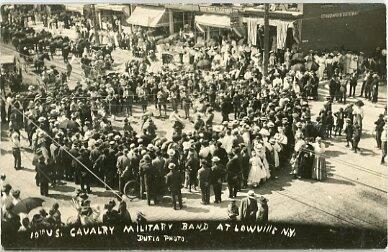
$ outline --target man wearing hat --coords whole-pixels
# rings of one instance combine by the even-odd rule
[[[222,122],[227,121],[229,121],[229,114],[233,105],[232,104],[228,98],[224,98],[223,100],[222,98],[221,106]]]
[[[347,142],[346,147],[349,147],[352,142],[353,130],[353,124],[350,118],[346,118],[345,120],[346,124],[345,130],[344,131],[346,136],[346,140]]]
[[[13,191],[12,194],[12,198],[13,198],[12,202],[15,206],[16,205],[21,201],[20,194],[20,190],[17,189]]]
[[[311,137],[316,138],[314,137],[318,136],[318,132],[315,126],[312,124],[310,115],[305,115],[304,120],[305,120],[305,124],[302,131],[303,131],[303,134],[307,137]]]
[[[375,137],[377,145],[377,148],[381,149],[381,138],[385,123],[384,119],[384,115],[382,114],[380,114],[378,120],[373,124],[377,125],[375,127],[376,137]]]
[[[168,173],[169,168],[168,168],[170,163],[173,163],[176,167],[177,168],[178,168],[179,162],[178,158],[176,154],[176,151],[174,149],[170,148],[167,152],[168,156],[168,159],[167,157],[164,167],[165,165],[165,169]]]
[[[202,160],[201,168],[198,171],[197,179],[198,179],[199,186],[201,189],[202,201],[201,203],[205,205],[210,204],[210,175],[211,171],[209,165],[209,164],[206,160]]]
[[[198,171],[200,168],[200,161],[193,147],[191,147],[188,151],[188,157],[185,163],[185,171],[187,176],[185,178],[185,187],[189,189],[189,192],[191,192],[192,186],[196,191],[197,183],[197,177]]]
[[[2,212],[2,223],[1,221],[2,228],[2,232],[6,233],[8,235],[2,237],[15,237],[21,225],[20,222],[20,217],[12,211],[15,205],[10,202],[3,206],[5,208]]]
[[[41,153],[39,154],[38,154],[35,166],[37,173],[37,181],[39,184],[40,188],[40,192],[42,196],[48,196],[49,186],[49,180],[50,182],[49,174],[50,170],[48,165],[45,162],[45,158]]]
[[[156,177],[155,178],[155,184],[156,182],[155,189],[155,193],[156,193],[155,197],[159,198],[160,195],[163,195],[163,193],[165,190],[165,184],[164,177],[166,173],[164,169],[165,161],[159,148],[157,147],[155,147],[155,157],[152,161],[152,165],[155,170]]]
[[[381,136],[381,145],[382,153],[381,164],[385,164],[385,158],[387,154],[387,142],[388,126],[387,121],[388,117],[386,116],[384,117],[385,123]]]
[[[229,220],[236,221],[238,216],[239,216],[239,209],[237,205],[236,206],[236,201],[235,199],[231,199],[230,203],[229,203],[227,211],[228,213]]]
[[[152,162],[151,158],[147,153],[140,162],[139,172],[140,178],[140,194],[141,198],[143,195],[143,189],[145,189],[147,202],[149,206],[151,202],[152,199],[156,205],[157,203],[158,205],[158,199],[154,196],[156,195],[155,190],[155,186],[157,182],[155,178],[156,173],[154,167],[152,166]]]
[[[257,214],[257,220],[258,222],[267,223],[268,221],[269,210],[267,202],[269,201],[264,197],[262,195],[259,199],[259,206],[260,204]]]
[[[213,156],[217,156],[220,160],[220,164],[225,168],[228,161],[228,155],[226,150],[222,146],[222,142],[218,140],[214,143],[214,147]]]
[[[17,170],[21,169],[21,161],[20,142],[20,135],[18,131],[11,129],[10,128],[11,133],[12,151],[14,159],[14,168]]]
[[[11,191],[12,187],[9,183],[5,183],[2,187],[1,189],[1,193],[2,209],[4,211],[6,207],[9,203],[12,203]]]
[[[229,198],[235,198],[237,195],[237,193],[240,188],[240,179],[242,176],[242,170],[241,163],[239,159],[237,154],[238,150],[233,150],[233,152],[229,154],[230,156],[229,160],[226,166],[227,176],[227,180],[229,192]]]
[[[214,203],[221,203],[221,198],[222,182],[222,178],[223,180],[225,174],[224,169],[221,164],[220,162],[220,158],[216,156],[215,155],[212,159],[213,167],[212,165],[211,172],[211,184],[212,184],[215,197],[215,199]]]
[[[171,194],[173,205],[174,210],[177,210],[177,199],[179,204],[179,209],[182,209],[183,205],[182,205],[181,184],[181,176],[174,163],[170,163],[168,166],[169,172],[166,176],[166,184]]]
[[[255,223],[256,219],[256,215],[258,210],[258,203],[256,199],[256,195],[253,190],[249,190],[247,194],[247,197],[241,200],[239,212],[239,217],[241,222]]]
[[[117,173],[119,177],[119,190],[122,194],[123,192],[124,186],[127,179],[125,175],[127,175],[127,172],[129,169],[130,162],[128,156],[127,158],[128,150],[129,149],[124,149],[117,159],[116,168],[117,166]]]

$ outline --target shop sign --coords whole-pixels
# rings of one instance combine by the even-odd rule
[[[359,12],[357,11],[349,11],[347,12],[333,13],[321,14],[321,19],[326,19],[341,18],[346,17],[355,16],[359,15]]]
[[[178,4],[167,4],[166,7],[167,8],[180,10],[184,11],[193,12],[199,12],[199,7],[198,5],[184,4],[186,5]]]
[[[200,6],[199,8],[200,12],[207,13],[212,13],[219,14],[228,15],[232,13],[236,13],[239,11],[236,9],[234,9],[230,7],[214,6]]]

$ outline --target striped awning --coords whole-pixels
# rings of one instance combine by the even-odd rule
[[[149,27],[154,27],[152,28],[159,27],[167,26],[169,25],[168,18],[166,11],[166,9],[162,8],[156,8],[145,6],[137,6],[134,10],[130,17],[127,19],[127,23],[134,25]]]

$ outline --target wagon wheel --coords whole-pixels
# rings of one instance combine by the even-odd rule
[[[134,180],[131,180],[127,182],[124,187],[124,193],[130,200],[134,199],[138,197],[139,187],[139,186],[138,182]]]

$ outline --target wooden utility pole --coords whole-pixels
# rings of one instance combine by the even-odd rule
[[[93,20],[92,18],[93,22],[94,30],[95,43],[98,47],[100,44],[98,32],[99,28],[98,16],[97,18],[96,8],[95,4],[92,4],[92,8],[93,12],[92,10]]]
[[[263,54],[264,74],[263,72],[264,77],[266,77],[268,73],[269,52],[269,5],[267,2],[264,6],[265,10],[264,15],[264,56]]]

